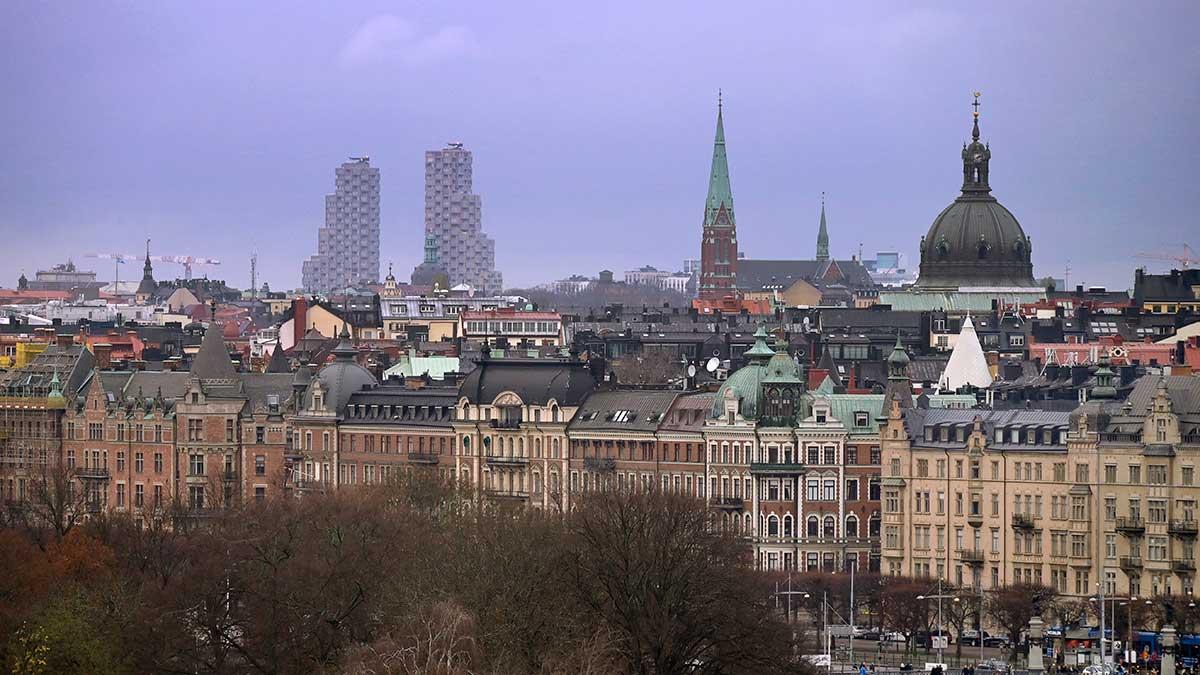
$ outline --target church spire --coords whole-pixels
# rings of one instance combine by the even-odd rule
[[[709,184],[705,208],[701,246],[701,267],[699,279],[699,297],[706,300],[721,299],[730,295],[736,296],[736,277],[738,256],[735,218],[729,176],[723,120],[723,99],[718,91],[718,112]]]
[[[816,260],[820,262],[824,262],[829,260],[829,238],[827,229],[825,209],[825,192],[821,193],[821,203],[820,224],[817,239]]]
[[[725,135],[723,125],[723,103],[720,91],[718,97],[718,113],[705,216],[705,227],[711,226],[732,228],[736,225],[734,216],[733,205],[726,151]]]

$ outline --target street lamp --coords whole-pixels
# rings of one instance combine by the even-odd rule
[[[937,600],[938,612],[938,633],[937,637],[938,649],[938,660],[939,664],[944,662],[944,651],[942,639],[942,626],[943,622],[942,613],[942,599],[950,599],[954,602],[958,602],[961,600],[956,596],[942,594],[942,579],[939,575],[938,582],[938,593],[935,595],[921,595],[917,596],[917,600]]]
[[[791,585],[791,575],[789,571],[787,582],[787,590],[780,590],[778,580],[776,583],[776,590],[774,594],[776,602],[776,609],[778,609],[779,600],[778,596],[782,595],[786,597],[786,602],[787,622],[790,626],[792,622],[792,615],[791,600],[794,595],[807,599],[811,597],[809,592],[798,590],[792,590]],[[827,616],[824,619],[826,634],[826,652],[828,656],[828,639]],[[795,632],[793,628],[791,631],[793,649],[795,644]]]

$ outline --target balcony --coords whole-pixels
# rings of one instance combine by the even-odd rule
[[[1119,559],[1119,567],[1124,570],[1140,570],[1143,566],[1142,558],[1139,556],[1126,556]]]
[[[1194,559],[1177,559],[1172,561],[1171,566],[1173,572],[1181,574],[1193,574],[1196,570],[1196,563]]]
[[[439,460],[439,456],[433,453],[419,452],[411,452],[407,454],[408,462],[412,464],[422,464],[429,465],[438,464]]]
[[[75,475],[81,478],[102,480],[106,480],[110,478],[110,473],[106,467],[94,466],[77,466],[75,469]]]
[[[982,565],[985,561],[985,555],[983,550],[979,549],[962,549],[958,551],[958,556],[961,561],[970,565]]]
[[[519,430],[521,427],[521,422],[519,418],[517,419],[489,419],[489,427],[493,429],[504,430]]]
[[[1033,530],[1035,527],[1034,517],[1029,514],[1024,514],[1016,513],[1012,515],[1012,528],[1020,530]]]
[[[485,456],[486,464],[500,466],[526,466],[529,460],[525,457],[503,456]]]
[[[712,507],[724,510],[744,510],[745,506],[745,499],[738,497],[713,497],[710,503]]]
[[[797,462],[755,462],[750,464],[750,469],[751,473],[761,475],[795,475],[802,474],[806,471],[805,464]]]
[[[969,513],[967,516],[967,521],[969,526],[976,528],[982,527],[984,520],[983,513]]]
[[[612,458],[607,458],[591,457],[583,459],[583,468],[587,471],[601,473],[609,473],[616,471],[616,460]]]
[[[238,475],[236,471],[228,469],[222,472],[222,479],[225,481],[234,481],[238,480]]]
[[[1139,517],[1117,517],[1115,524],[1115,529],[1122,534],[1131,535],[1140,535],[1144,533],[1145,529],[1145,523],[1143,519]]]
[[[1168,527],[1168,531],[1170,535],[1180,537],[1196,537],[1198,533],[1198,523],[1194,520],[1171,520]]]
[[[529,493],[524,491],[501,491],[489,490],[487,494],[490,498],[501,501],[516,500],[527,500],[529,497]]]

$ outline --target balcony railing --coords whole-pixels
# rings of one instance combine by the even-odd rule
[[[527,465],[529,460],[525,457],[503,456],[485,456],[485,460],[488,464],[499,465],[522,466]]]
[[[585,457],[583,460],[583,468],[588,471],[595,472],[614,472],[616,469],[616,462],[614,458]]]
[[[407,455],[409,463],[420,464],[437,464],[439,461],[439,457],[436,453],[418,452],[411,452]]]
[[[805,464],[798,462],[753,462],[750,466],[751,473],[770,475],[792,475],[806,472]]]
[[[1171,535],[1183,537],[1196,537],[1198,533],[1198,524],[1196,520],[1171,520],[1169,524],[1168,530]]]
[[[490,497],[494,499],[507,500],[524,500],[529,498],[529,493],[524,491],[505,491],[489,490],[487,494]]]
[[[1014,513],[1012,516],[1012,527],[1015,529],[1034,529],[1035,527],[1034,517],[1030,514]]]
[[[489,427],[502,430],[516,430],[521,428],[521,421],[518,419],[491,419],[489,422]]]
[[[745,507],[745,500],[740,497],[733,497],[726,496],[722,497],[713,497],[710,504],[715,508],[733,510],[743,510]]]
[[[105,467],[95,466],[77,466],[74,473],[79,477],[93,479],[108,479],[110,476],[109,470]]]
[[[974,565],[979,565],[985,563],[985,554],[983,550],[979,549],[961,549],[958,553],[959,559],[966,563]]]
[[[1143,519],[1139,517],[1117,517],[1115,524],[1115,529],[1119,532],[1130,534],[1139,534],[1145,532],[1145,523]]]
[[[1177,573],[1192,573],[1196,571],[1196,563],[1194,559],[1177,559],[1172,561],[1172,570]]]
[[[1141,556],[1126,556],[1119,559],[1119,565],[1121,569],[1141,569],[1143,566],[1143,562]]]

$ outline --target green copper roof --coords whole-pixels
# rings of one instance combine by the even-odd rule
[[[817,240],[816,261],[825,261],[829,260],[829,238],[827,230],[824,197],[822,193],[822,200],[820,218],[820,225]]]
[[[705,226],[735,227],[733,204],[726,153],[726,148],[723,121],[722,106],[719,100],[717,123],[705,216]],[[719,217],[723,210],[725,216]]]
[[[757,358],[764,361],[769,359],[775,355],[775,351],[770,348],[766,342],[768,335],[764,327],[760,324],[754,335],[755,339],[755,343],[750,349],[745,352],[745,356],[749,359],[753,360]]]

